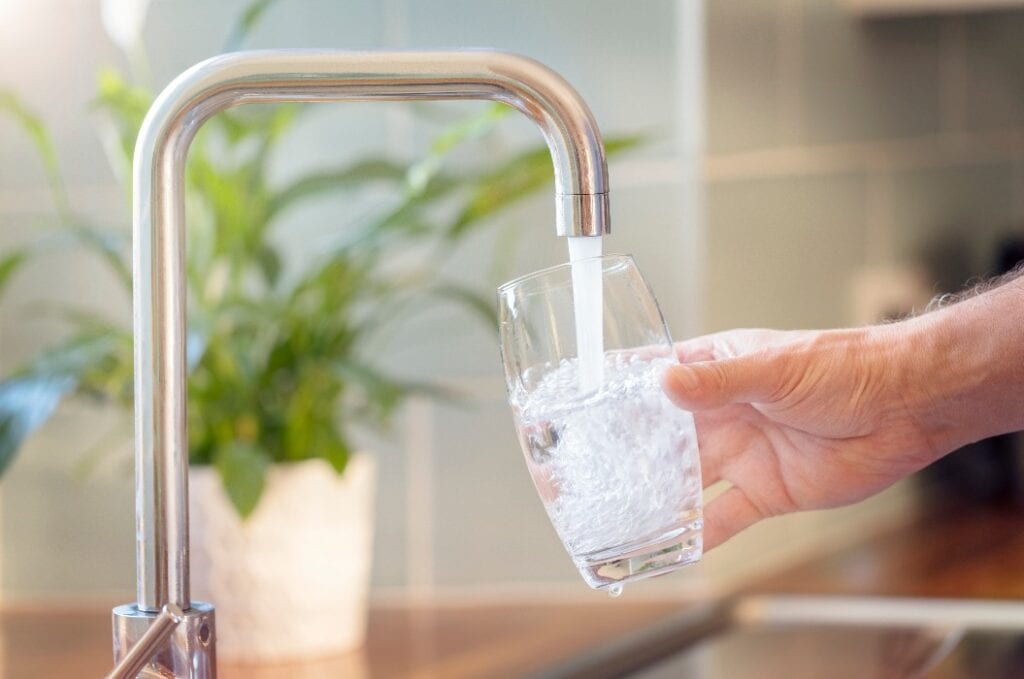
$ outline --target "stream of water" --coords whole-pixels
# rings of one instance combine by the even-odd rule
[[[599,258],[602,253],[602,237],[568,237],[569,256],[572,267],[576,343],[579,363],[579,385],[581,393],[589,393],[601,386],[604,376],[602,263]]]

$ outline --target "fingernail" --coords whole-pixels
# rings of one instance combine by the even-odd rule
[[[700,383],[699,378],[695,371],[688,367],[683,365],[671,367],[671,376],[674,381],[685,390],[691,391],[697,389]]]

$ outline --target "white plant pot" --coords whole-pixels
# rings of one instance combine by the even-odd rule
[[[353,456],[344,474],[339,476],[323,459],[273,465],[268,472],[264,493],[251,517],[242,521],[226,496],[219,475],[209,466],[190,469],[192,599],[212,602],[216,609],[218,656],[230,660],[262,661],[338,654],[359,647],[365,638],[372,545],[375,461],[367,454]]]

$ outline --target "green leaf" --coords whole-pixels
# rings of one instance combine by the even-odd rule
[[[256,255],[258,265],[267,283],[271,286],[277,283],[282,267],[282,263],[281,258],[277,251],[268,244],[263,243]]]
[[[33,257],[79,245],[84,245],[108,265],[116,277],[127,289],[131,289],[131,272],[127,257],[127,235],[112,231],[104,231],[82,223],[71,223],[57,228],[47,233],[27,247],[9,254],[0,260],[0,292],[13,274]]]
[[[235,145],[254,137],[262,143],[271,143],[279,140],[292,126],[299,116],[307,107],[292,103],[281,104],[256,104],[225,110],[214,116],[206,125],[220,128],[229,143]]]
[[[70,203],[64,186],[55,149],[48,131],[40,118],[26,107],[22,101],[10,90],[0,90],[0,113],[6,114],[16,122],[28,136],[34,145],[42,163],[58,212],[62,219],[69,220],[71,215]]]
[[[64,304],[47,302],[36,303],[28,313],[28,317],[40,317],[55,318],[73,326],[77,332],[77,337],[120,339],[131,343],[131,331],[122,324],[101,313]]]
[[[251,443],[233,442],[221,448],[216,454],[216,466],[221,476],[223,486],[232,504],[242,518],[247,518],[254,510],[263,492],[269,459],[265,453]]]
[[[463,119],[448,127],[433,140],[429,154],[425,158],[411,166],[407,173],[407,182],[410,192],[414,194],[422,193],[442,168],[446,157],[457,148],[468,141],[478,139],[494,129],[498,122],[514,109],[502,103],[494,103],[478,114]]]
[[[448,230],[449,238],[455,238],[460,236],[481,220],[523,199],[540,188],[550,185],[553,179],[553,171],[548,150],[542,147],[521,153],[505,163],[497,170],[482,177],[475,185],[467,203]]]
[[[350,357],[339,359],[334,364],[335,373],[346,382],[359,387],[361,391],[358,401],[348,403],[361,418],[369,418],[375,425],[387,427],[395,410],[404,400],[413,395],[418,395],[454,403],[461,401],[461,395],[450,389],[426,382],[403,380],[387,375],[365,363]]]
[[[444,282],[430,286],[425,292],[426,295],[438,297],[455,302],[469,309],[483,321],[487,327],[496,329],[498,325],[498,318],[495,303],[491,296],[486,296],[469,287],[451,282]]]
[[[7,468],[26,437],[47,421],[53,413],[62,398],[75,389],[84,375],[112,351],[116,349],[116,340],[104,334],[76,336],[56,347],[37,356],[33,361],[0,384],[0,475]]]
[[[50,418],[63,396],[74,387],[75,381],[68,376],[29,375],[24,377],[7,380],[0,384],[0,475],[2,475],[13,460],[16,453],[27,437]]]
[[[644,134],[632,134],[634,135],[615,136],[609,137],[604,140],[604,144],[607,156],[615,156],[623,152],[633,149],[642,144],[650,137]]]
[[[494,171],[485,175],[475,182],[470,199],[448,230],[450,238],[458,237],[485,218],[518,202],[539,189],[550,185],[553,180],[553,171],[547,147],[539,147],[518,154]],[[606,155],[613,156],[638,145],[644,138],[640,136],[608,138],[605,142]]]
[[[336,373],[341,379],[359,386],[362,392],[360,399],[363,413],[378,423],[386,423],[402,400],[412,392],[412,386],[387,376],[365,364],[346,357],[334,363]]]
[[[1,295],[7,284],[14,274],[28,258],[30,252],[26,249],[22,249],[9,254],[0,259],[0,293]]]
[[[130,291],[132,278],[131,266],[128,260],[127,249],[128,239],[127,234],[106,230],[101,230],[83,223],[76,222],[66,226],[66,232],[72,240],[84,245],[105,262],[121,283]]]
[[[445,153],[470,140],[478,139],[493,130],[499,122],[515,109],[503,103],[497,102],[491,104],[482,112],[459,121],[447,128],[432,141],[431,148],[432,153]]]
[[[143,121],[154,99],[152,92],[144,88],[131,84],[117,71],[109,66],[99,69],[97,77],[97,93],[91,104],[92,108],[105,114],[113,127],[121,156],[115,169],[119,174],[127,177],[132,163],[135,144]]]
[[[120,330],[116,333],[101,331],[80,333],[39,354],[26,365],[14,373],[11,379],[41,378],[58,379],[72,378],[76,379],[113,351],[117,350],[126,340],[130,340],[130,334],[124,330]]]
[[[321,442],[321,447],[315,453],[317,456],[325,458],[327,461],[338,474],[344,473],[352,453],[347,443],[340,437],[331,432],[331,436],[326,436]]]
[[[337,169],[312,173],[300,178],[277,192],[271,197],[268,212],[268,221],[296,202],[328,192],[356,187],[377,182],[393,182],[397,184],[405,179],[405,168],[401,165],[384,159],[368,159]]]
[[[260,20],[265,11],[271,7],[277,0],[254,0],[244,10],[232,26],[224,43],[224,52],[231,52],[239,50],[245,43],[252,30]]]

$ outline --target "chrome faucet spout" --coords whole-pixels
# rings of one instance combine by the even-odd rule
[[[206,628],[206,640],[186,639],[187,652],[212,656],[212,606],[194,606],[190,600],[186,412],[186,315],[184,166],[190,143],[203,123],[219,111],[245,103],[473,99],[501,101],[518,109],[539,127],[551,152],[555,174],[557,234],[565,236],[600,236],[610,231],[606,158],[597,125],[583,100],[565,80],[538,62],[512,54],[489,51],[408,52],[354,52],[307,50],[277,50],[233,53],[206,60],[180,75],[157,97],[142,126],[134,158],[133,244],[135,369],[137,606],[115,608],[115,653],[124,653],[165,604],[182,608],[187,619],[181,630]],[[166,668],[197,677],[188,667],[208,667],[212,663],[184,661],[180,668]],[[204,618],[189,622],[190,609]],[[188,637],[184,631],[173,639]]]

